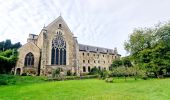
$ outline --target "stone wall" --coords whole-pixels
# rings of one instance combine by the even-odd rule
[[[26,71],[24,70],[28,70],[28,67],[27,69],[25,65],[24,67],[25,56],[30,52],[34,55],[34,66],[30,68],[29,69],[36,71],[35,73],[37,74],[37,70],[39,65],[40,51],[40,50],[33,42],[29,42],[24,45],[18,50],[19,54],[18,58],[19,58],[17,62],[16,67],[15,69],[20,68],[21,69],[21,73],[20,74],[22,74],[24,72]],[[16,71],[15,72],[16,74]]]
[[[46,51],[45,49],[43,53],[42,51],[42,54],[46,54],[46,63],[45,67],[50,66],[53,68],[53,69],[58,67],[56,64],[55,68],[52,64],[51,66],[51,56],[52,45],[52,41],[55,37],[55,35],[57,31],[61,31],[63,35],[64,39],[66,42],[66,66],[63,66],[65,73],[68,70],[70,70],[70,68],[74,74],[75,70],[72,70],[73,69],[75,69],[72,67],[76,67],[74,65],[74,58],[75,60],[74,51],[74,46],[75,44],[72,32],[70,30],[64,21],[60,16],[58,19],[57,19],[46,27],[45,26],[45,30],[47,30],[47,39],[44,43],[45,46],[46,44]],[[46,73],[45,70],[44,72]],[[61,28],[60,26],[61,24]]]
[[[90,68],[90,69],[94,67],[99,68],[99,66],[101,70],[104,69],[109,70],[109,66],[111,65],[113,60],[115,59],[119,59],[121,57],[118,55],[106,53],[92,52],[83,51],[79,51],[79,64],[81,73],[87,73],[89,72],[88,69],[89,66]],[[83,71],[83,67],[87,68],[86,69],[86,70],[85,72]]]

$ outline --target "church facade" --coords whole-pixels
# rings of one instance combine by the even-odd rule
[[[53,70],[57,69],[58,68],[65,74],[69,71],[77,75],[84,74],[86,74],[90,72],[91,68],[95,67],[99,69],[100,70],[109,70],[109,67],[114,59],[120,59],[121,54],[120,56],[117,51],[115,47],[115,49],[110,49],[93,46],[81,44],[78,43],[77,39],[70,30],[69,28],[61,16],[60,16],[47,26],[42,29],[39,35],[31,34],[29,34],[29,38],[27,39],[27,43],[20,48],[18,50],[19,54],[19,58],[15,67],[15,74],[20,74],[20,75],[24,73],[36,75],[43,75],[48,76],[52,75]]]

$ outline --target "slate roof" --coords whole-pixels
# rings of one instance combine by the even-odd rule
[[[83,51],[96,52],[97,54],[97,52],[101,53],[105,53],[114,54],[114,50],[100,47],[92,46],[81,44],[79,44],[79,51]]]

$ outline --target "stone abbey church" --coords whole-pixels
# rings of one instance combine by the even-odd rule
[[[78,43],[77,39],[70,30],[69,28],[61,16],[60,16],[47,26],[42,29],[39,35],[31,34],[29,34],[29,38],[27,39],[27,43],[20,48],[18,49],[19,53],[19,58],[16,65],[15,70],[15,74],[20,74],[25,73],[33,75],[43,75],[48,76],[52,75],[53,70],[57,69],[58,68],[65,74],[69,71],[78,75],[82,74],[86,74],[90,72],[91,68],[95,67],[99,69],[100,70],[109,70],[109,67],[114,59],[118,59],[120,58],[120,54],[118,54],[116,48],[114,49],[110,49],[93,46],[81,44]]]

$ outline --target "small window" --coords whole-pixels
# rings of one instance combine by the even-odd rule
[[[95,59],[94,62],[95,63],[96,63]]]
[[[89,59],[88,62],[89,63],[90,63]]]
[[[84,56],[84,53],[81,54]]]
[[[86,72],[86,68],[87,67],[83,66],[83,72]]]
[[[85,63],[85,60],[83,60],[83,63]]]
[[[88,66],[88,72],[90,72],[91,68],[90,70],[90,66]]]
[[[103,56],[104,58],[104,55]]]
[[[63,27],[62,26],[62,24],[59,24],[59,28]]]
[[[87,53],[87,56],[89,56],[89,53]]]
[[[100,63],[100,61],[97,62]]]
[[[95,54],[92,55],[95,56]]]
[[[104,63],[105,65],[105,60]]]

